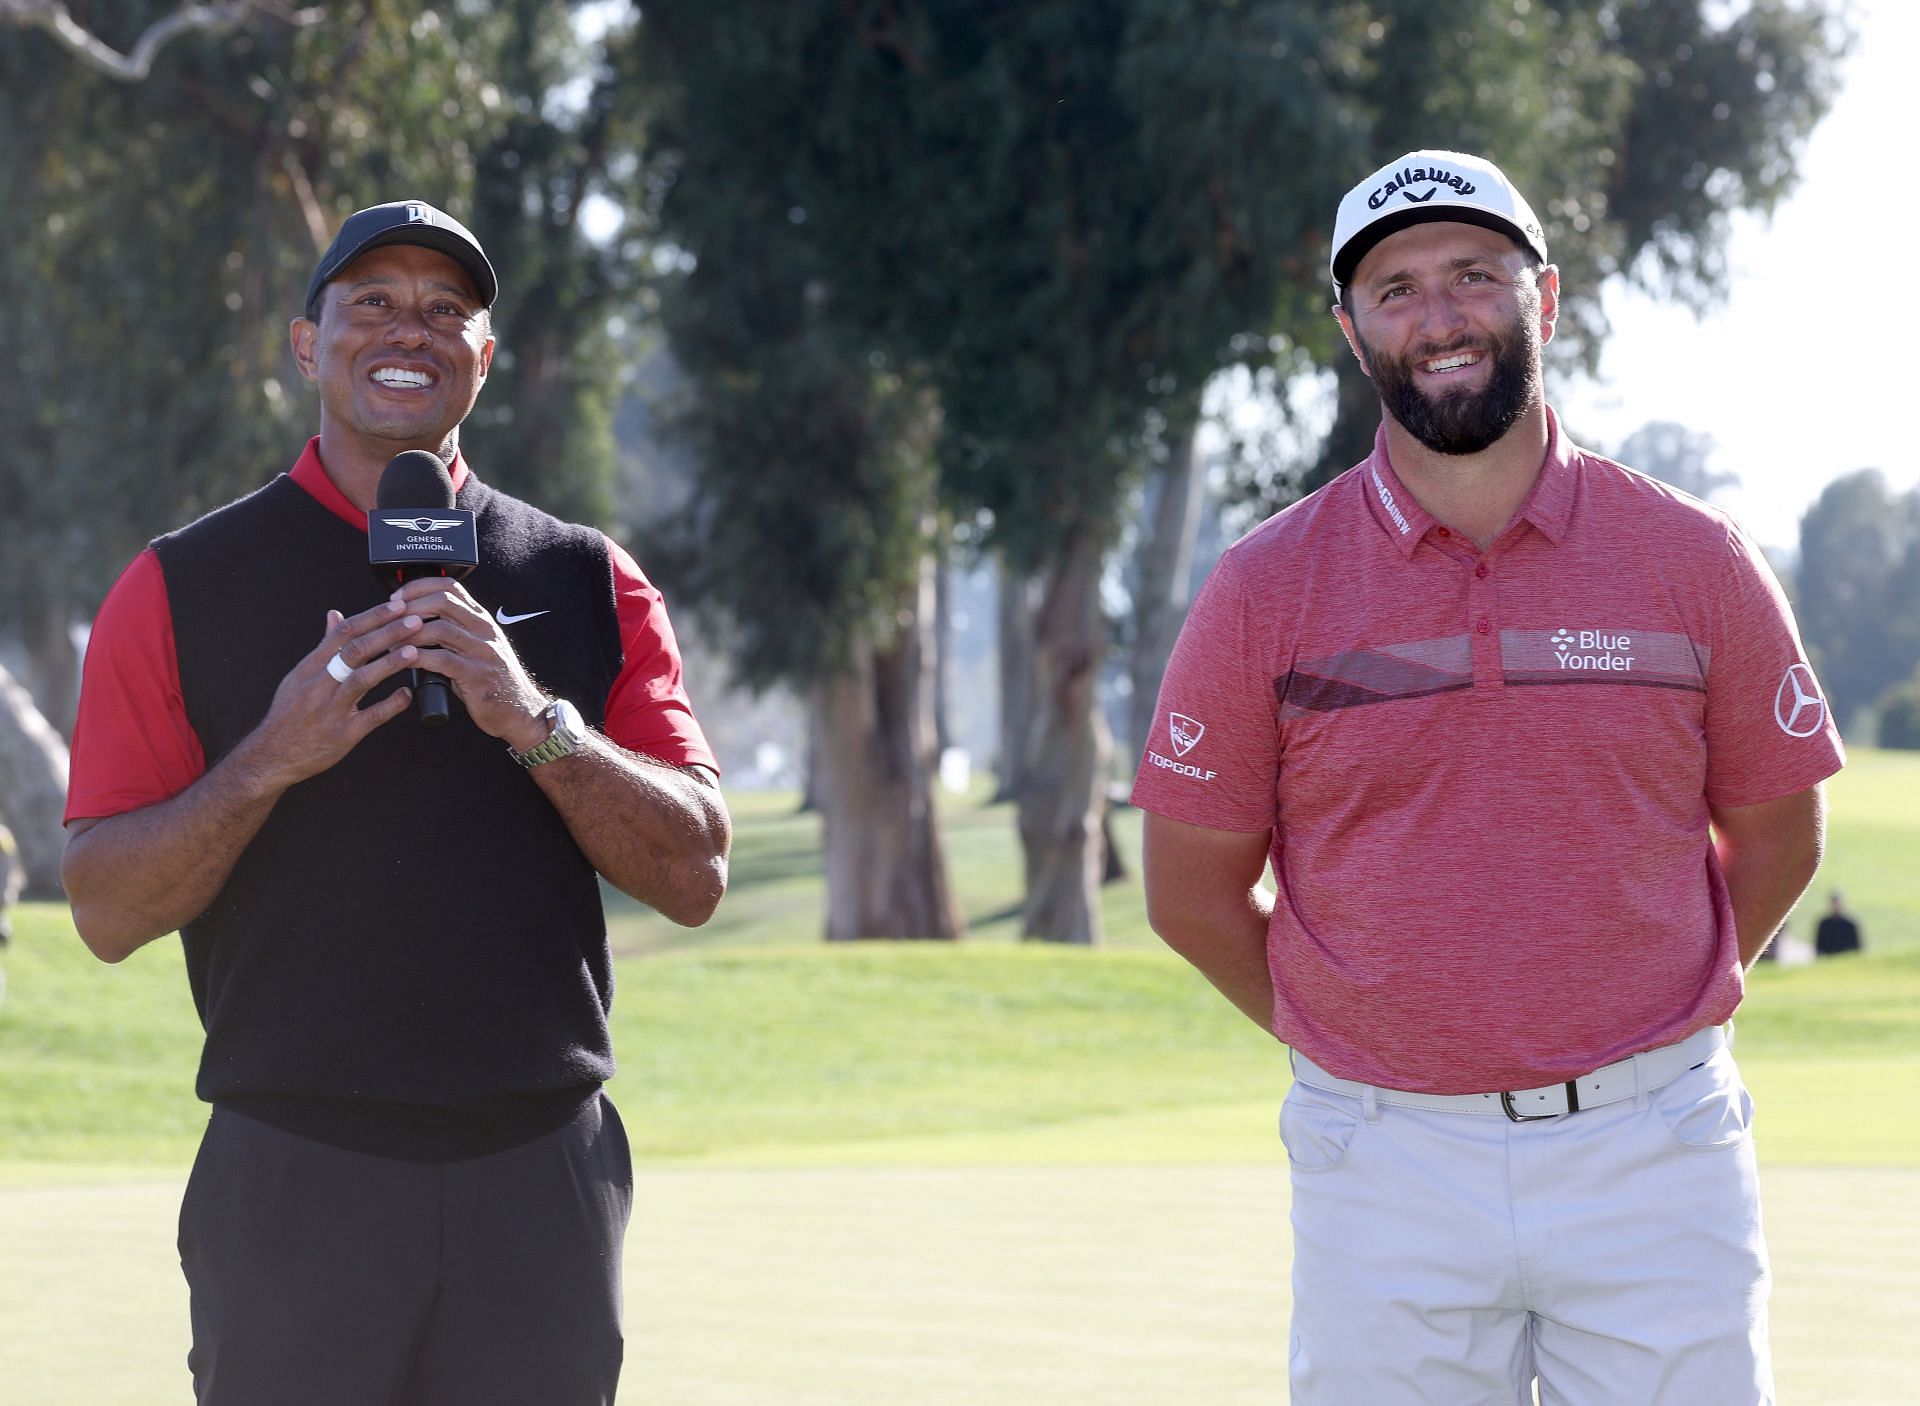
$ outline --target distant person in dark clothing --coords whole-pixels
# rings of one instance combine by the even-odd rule
[[[1830,911],[1817,925],[1815,937],[1816,956],[1825,956],[1860,951],[1862,946],[1859,924],[1844,909],[1843,895],[1835,891],[1830,898]]]

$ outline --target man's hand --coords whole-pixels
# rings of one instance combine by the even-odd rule
[[[334,766],[368,734],[406,708],[412,694],[405,688],[364,709],[357,707],[370,690],[416,662],[420,651],[411,641],[426,621],[403,604],[385,603],[347,619],[330,610],[321,640],[280,682],[265,717],[232,751],[184,791],[167,800],[109,817],[84,817],[71,820],[62,873],[77,928],[89,948],[105,961],[119,961],[139,947],[195,918],[213,902],[243,852],[289,787]],[[327,669],[336,651],[352,672],[339,681]]]
[[[1817,871],[1824,848],[1826,807],[1822,783],[1805,790],[1753,806],[1710,808],[1714,843],[1734,914],[1740,962],[1750,968],[1784,921]]]
[[[411,700],[411,690],[404,687],[364,710],[358,705],[373,688],[418,661],[418,648],[408,640],[423,629],[424,618],[392,600],[347,619],[330,610],[321,642],[283,678],[261,723],[236,749],[244,766],[263,783],[279,791],[331,768],[372,731],[402,712]],[[337,681],[327,669],[335,652],[352,671],[345,681]]]
[[[701,768],[678,768],[626,750],[594,730],[577,753],[535,768],[528,774],[557,810],[587,860],[610,883],[677,922],[691,926],[706,922],[724,893],[732,827],[712,774]],[[426,622],[410,639],[421,650],[415,665],[444,676],[477,727],[519,752],[543,742],[551,729],[543,716],[549,698],[529,675],[500,626],[456,579],[423,578],[403,584],[392,598],[409,614]]]
[[[412,663],[445,677],[477,728],[521,752],[543,742],[549,729],[541,717],[549,700],[523,666],[501,627],[456,579],[436,576],[407,582],[396,591],[389,605],[426,621],[412,639],[425,652]]]
[[[1271,1034],[1274,1010],[1274,989],[1267,959],[1267,932],[1274,897],[1259,886],[1269,854],[1271,831],[1233,832],[1186,824],[1146,811],[1143,834],[1144,881],[1150,926],[1168,945],[1202,972],[1235,1006]]]

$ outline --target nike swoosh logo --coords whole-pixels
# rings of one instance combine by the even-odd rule
[[[503,608],[497,608],[495,617],[500,626],[506,626],[548,614],[550,610],[543,610],[518,614],[509,614]]]

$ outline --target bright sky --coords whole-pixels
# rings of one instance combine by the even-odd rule
[[[1559,400],[1569,420],[1594,448],[1611,449],[1647,420],[1672,420],[1713,436],[1719,448],[1713,468],[1739,473],[1742,483],[1715,496],[1765,546],[1795,547],[1799,518],[1829,480],[1858,468],[1878,467],[1897,490],[1920,482],[1920,454],[1905,423],[1905,397],[1895,373],[1914,340],[1904,323],[1883,311],[1866,271],[1882,259],[1898,267],[1914,245],[1908,185],[1916,90],[1913,56],[1920,51],[1920,7],[1911,0],[1854,0],[1856,38],[1834,106],[1806,144],[1798,187],[1771,222],[1750,218],[1737,223],[1729,248],[1730,286],[1726,303],[1698,322],[1681,308],[1639,294],[1610,290],[1606,306],[1615,331],[1603,352],[1600,383],[1561,389]]]

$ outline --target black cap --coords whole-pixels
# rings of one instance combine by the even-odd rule
[[[376,205],[356,212],[346,220],[312,274],[305,305],[310,317],[323,287],[355,259],[375,247],[408,243],[447,254],[467,272],[479,293],[483,306],[491,307],[498,294],[497,277],[477,239],[459,222],[425,201],[409,200]]]

